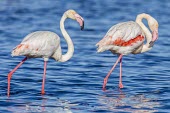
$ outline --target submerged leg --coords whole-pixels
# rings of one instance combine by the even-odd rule
[[[120,60],[120,70],[119,83],[119,88],[123,88],[122,79],[122,57]]]
[[[42,88],[41,93],[42,95],[45,94],[44,87],[45,83],[46,73],[47,61],[44,61],[44,71],[42,83]]]
[[[119,56],[116,62],[111,69],[107,75],[104,79],[103,88],[104,91],[109,77],[116,66],[122,57],[124,55],[119,55]]]
[[[27,60],[27,57],[26,57],[12,70],[8,75],[8,87],[7,94],[8,98],[10,94],[10,81],[13,73]]]

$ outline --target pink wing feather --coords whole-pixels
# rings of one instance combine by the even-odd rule
[[[135,45],[137,42],[139,46],[143,43],[144,39],[145,39],[144,34],[141,28],[136,22],[130,21],[128,22],[123,22],[115,25],[111,27],[102,40],[97,43],[96,46],[98,46],[98,52],[102,52],[106,50],[110,50],[110,49],[114,50],[114,47],[116,51],[117,50],[122,47],[127,47]]]
[[[53,33],[54,32],[44,31],[36,31],[38,32],[34,32],[27,35],[19,45],[14,48],[12,52],[12,56],[17,56],[24,55],[28,57],[48,57],[52,56],[57,49],[59,45],[60,41],[60,40],[57,34]]]

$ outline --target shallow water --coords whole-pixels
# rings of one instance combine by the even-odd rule
[[[154,0],[140,2],[135,0],[128,1],[112,0],[98,1],[100,0],[87,0],[77,1],[61,0],[63,1],[45,0],[40,1],[32,0],[2,0],[0,4],[0,51],[1,49],[0,60],[1,64],[0,69],[1,74],[0,79],[0,112],[6,112],[21,113],[26,112],[61,113],[82,113],[101,112],[105,113],[126,112],[142,113],[163,112],[169,112],[170,108],[170,67],[169,69],[170,61],[169,43],[170,39],[169,28],[170,21],[169,14],[170,2],[167,0],[158,1]],[[124,21],[135,20],[136,15],[143,12],[148,13],[158,20],[159,24],[159,39],[152,50],[146,53],[137,55],[128,55],[123,58],[123,80],[124,88],[120,90],[118,86],[119,67],[116,68],[109,79],[107,86],[106,91],[102,91],[102,87],[103,79],[118,57],[112,54],[108,51],[97,55],[95,45],[105,34],[110,27],[115,24]],[[57,33],[61,38],[61,44],[63,52],[66,52],[67,47],[59,28],[59,23],[62,13],[68,9],[74,9],[85,19],[85,31],[80,31],[77,23],[71,20],[65,21],[65,26],[73,41],[75,46],[75,52],[73,57],[68,62],[62,63],[55,62],[52,58],[48,61],[47,72],[45,88],[46,94],[42,96],[40,93],[41,89],[43,69],[43,59],[39,58],[35,59],[30,59],[23,64],[13,75],[11,83],[11,95],[8,99],[6,95],[7,87],[7,74],[25,57],[11,57],[10,53],[13,47],[20,43],[24,36],[31,32],[38,30],[49,30]]]

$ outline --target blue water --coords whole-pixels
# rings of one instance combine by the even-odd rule
[[[0,0],[0,63],[0,112],[19,113],[35,113],[39,112],[48,113],[91,113],[95,112],[106,113],[114,113],[118,112],[127,113],[137,113],[170,112],[170,51],[169,47],[170,37],[170,17],[170,2],[167,0],[162,0],[158,1],[154,0],[141,0],[143,1],[132,0],[59,0]],[[124,21],[135,20],[136,15],[143,12],[151,14],[159,23],[159,39],[155,44],[152,50],[143,54],[125,56],[123,59],[123,80],[124,88],[120,90],[118,87],[119,67],[116,68],[110,77],[107,86],[106,91],[102,91],[102,84],[104,78],[118,57],[112,54],[108,51],[97,55],[95,45],[105,34],[110,27],[115,24]],[[7,74],[25,57],[11,57],[11,52],[12,48],[19,44],[23,37],[32,32],[38,30],[47,30],[55,32],[61,37],[61,44],[63,52],[67,52],[67,47],[59,28],[59,22],[62,15],[67,9],[74,9],[85,19],[85,30],[81,32],[77,22],[68,19],[65,23],[65,26],[73,41],[75,46],[75,52],[73,57],[68,61],[64,63],[55,62],[52,58],[48,61],[47,72],[45,88],[46,94],[42,96],[40,93],[41,89],[43,69],[43,58],[30,59],[23,64],[14,74],[11,81],[11,95],[8,99],[6,95],[7,89]]]

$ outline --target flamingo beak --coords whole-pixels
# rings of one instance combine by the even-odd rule
[[[158,29],[157,29],[153,31],[152,34],[152,39],[150,43],[149,42],[149,47],[153,47],[153,46],[155,42],[158,38]]]
[[[76,13],[75,15],[74,15],[76,20],[79,24],[81,28],[82,31],[84,28],[84,20],[80,15]]]

